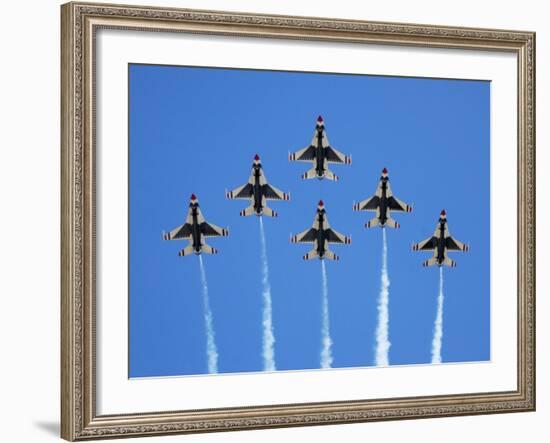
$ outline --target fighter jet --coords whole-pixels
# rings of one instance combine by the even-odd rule
[[[190,244],[178,253],[179,256],[186,256],[194,253],[198,255],[202,253],[214,254],[218,253],[217,249],[210,246],[205,243],[205,238],[217,236],[229,236],[228,230],[206,222],[199,206],[197,197],[193,193],[190,198],[189,211],[184,224],[174,229],[168,233],[163,233],[163,240],[179,240],[188,239]]]
[[[445,210],[442,209],[438,223],[433,236],[429,237],[423,241],[412,246],[413,251],[434,251],[433,257],[423,263],[424,267],[436,265],[440,267],[444,265],[451,267],[456,267],[456,262],[447,256],[447,251],[462,251],[466,252],[469,250],[469,246],[460,242],[451,236],[448,229]]]
[[[259,156],[256,153],[254,160],[250,177],[247,183],[229,192],[225,192],[228,199],[249,199],[251,202],[250,206],[240,212],[240,216],[248,216],[254,214],[258,216],[264,215],[277,218],[278,214],[266,205],[266,200],[289,200],[290,196],[267,183]]]
[[[374,196],[353,205],[353,210],[358,211],[369,211],[376,212],[376,216],[365,224],[365,228],[371,228],[377,226],[384,227],[399,228],[401,225],[391,218],[391,211],[402,212],[411,212],[413,208],[393,196],[390,185],[388,175],[388,170],[384,168],[381,175],[377,189]]]
[[[316,257],[322,260],[323,259],[339,260],[339,257],[333,252],[328,249],[328,243],[351,244],[351,237],[346,236],[332,229],[329,225],[323,201],[318,202],[317,212],[312,227],[295,236],[291,236],[290,242],[295,243],[314,243],[314,248],[302,257],[305,261]]]
[[[347,156],[330,146],[328,139],[326,135],[323,117],[319,116],[316,123],[316,127],[314,136],[310,145],[299,151],[289,154],[289,161],[296,161],[313,162],[313,167],[302,175],[302,179],[307,179],[316,178],[321,179],[325,178],[336,181],[340,178],[328,169],[328,163],[337,163],[352,164],[352,158]]]

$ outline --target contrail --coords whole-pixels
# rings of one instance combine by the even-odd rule
[[[265,234],[263,222],[263,218],[259,217],[260,228],[261,246],[262,276],[262,286],[263,308],[262,322],[263,328],[263,351],[262,349],[264,371],[275,371],[276,369],[274,347],[275,340],[272,319],[272,303],[271,290],[269,278],[269,269],[267,255],[267,251]]]
[[[207,344],[206,349],[208,368],[208,373],[213,374],[218,373],[217,361],[218,363],[218,354],[215,339],[215,334],[213,326],[213,316],[210,307],[207,280],[202,255],[199,255],[200,270],[203,296],[203,309],[206,331]]]
[[[434,325],[434,332],[432,344],[432,363],[442,363],[441,352],[443,332],[443,304],[444,300],[443,285],[443,269],[444,268],[440,267],[439,271],[439,291],[438,298],[437,313]]]
[[[328,306],[328,288],[327,275],[325,261],[321,259],[322,273],[322,324],[322,335],[321,364],[321,368],[331,368],[333,360],[331,347],[333,342],[330,336],[329,311]]]
[[[391,344],[388,337],[389,325],[389,312],[388,308],[389,302],[389,290],[390,282],[388,274],[387,261],[387,241],[385,228],[382,228],[383,240],[381,279],[381,284],[378,302],[378,322],[376,332],[376,351],[375,362],[376,366],[385,366],[389,365],[389,351]]]

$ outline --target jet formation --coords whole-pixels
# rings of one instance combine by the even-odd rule
[[[226,193],[226,198],[250,200],[249,206],[239,212],[241,216],[262,216],[277,217],[278,213],[266,205],[268,200],[290,200],[290,194],[282,191],[267,182],[260,157],[256,154],[253,160],[251,172],[247,183]],[[320,115],[316,122],[315,132],[310,145],[296,152],[289,154],[289,161],[311,162],[313,167],[302,175],[302,179],[323,178],[334,181],[340,179],[327,166],[335,163],[351,165],[352,158],[342,153],[331,146],[326,135],[324,119]],[[217,254],[218,250],[206,244],[205,238],[217,236],[228,236],[228,230],[206,222],[200,209],[197,197],[192,194],[187,217],[184,224],[163,235],[164,240],[189,240],[189,245],[179,252],[179,256],[204,253]],[[375,212],[375,217],[365,223],[365,228],[381,227],[400,228],[399,223],[392,218],[392,212],[412,212],[412,207],[393,195],[388,175],[388,171],[385,167],[382,172],[374,195],[358,203],[354,203],[353,210]],[[351,238],[332,229],[328,222],[324,203],[321,199],[318,204],[312,227],[290,238],[292,243],[312,243],[315,247],[303,256],[303,260],[318,259],[340,260],[338,256],[328,248],[329,244],[351,244]],[[446,213],[442,210],[434,235],[413,246],[413,251],[433,251],[433,257],[423,263],[423,266],[456,266],[456,262],[447,256],[447,251],[469,251],[469,246],[451,237],[447,226]]]

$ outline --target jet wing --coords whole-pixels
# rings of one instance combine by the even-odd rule
[[[192,228],[191,224],[187,223],[184,224],[174,229],[168,233],[164,235],[164,239],[167,240],[175,240],[188,239],[191,234]]]
[[[294,243],[314,243],[317,237],[317,229],[313,228],[310,228],[292,237],[291,240]]]
[[[411,212],[413,208],[400,200],[392,196],[387,199],[388,203],[388,207],[393,211]]]
[[[267,200],[289,200],[289,195],[283,192],[271,185],[267,184],[266,184],[262,186],[263,195],[265,196]]]
[[[468,251],[469,247],[463,243],[457,240],[451,236],[448,236],[445,241],[447,250],[452,251]]]
[[[337,243],[350,244],[351,242],[351,238],[344,235],[330,228],[324,231],[325,233],[326,238],[329,243]]]
[[[204,236],[204,237],[223,236],[227,236],[228,234],[228,230],[217,226],[216,225],[205,222],[204,222],[200,224],[200,228],[201,232]]]
[[[376,211],[380,204],[380,197],[376,195],[360,202],[354,206],[354,210],[367,211]]]
[[[328,163],[340,163],[351,164],[351,157],[348,156],[329,146],[325,148],[325,156],[327,160]]]
[[[432,236],[414,245],[413,246],[413,250],[416,251],[422,250],[423,251],[429,251],[434,250],[437,246],[437,237],[433,236]]]
[[[227,192],[227,198],[232,199],[248,199],[252,197],[253,193],[253,186],[250,182],[246,184],[241,186],[231,191]]]
[[[293,161],[312,161],[315,157],[315,147],[311,145],[307,147],[294,153],[290,153],[289,159]]]

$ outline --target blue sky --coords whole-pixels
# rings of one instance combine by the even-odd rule
[[[238,217],[248,201],[224,199],[224,191],[247,182],[254,154],[260,154],[268,182],[292,195],[290,202],[273,202],[270,206],[280,213],[277,219],[265,218],[273,303],[276,365],[279,370],[318,369],[321,344],[321,267],[318,260],[304,262],[301,257],[312,246],[289,244],[289,236],[311,226],[318,200],[323,198],[332,228],[352,236],[353,245],[332,247],[342,260],[327,263],[334,368],[373,366],[377,300],[380,284],[382,230],[363,228],[372,213],[352,212],[352,204],[373,194],[382,168],[387,166],[394,195],[415,207],[411,214],[394,214],[402,229],[388,231],[388,262],[390,282],[390,364],[429,364],[438,288],[438,269],[421,267],[430,254],[411,251],[411,244],[432,235],[441,209],[446,209],[451,235],[471,245],[470,253],[451,253],[459,267],[445,270],[445,299],[442,356],[444,363],[490,360],[489,209],[490,82],[474,81],[136,65],[129,65],[130,248],[129,375],[133,377],[206,374],[205,336],[198,258],[176,255],[188,242],[162,241],[161,233],[184,223],[191,192],[197,194],[206,220],[230,229],[230,237],[208,239],[220,252],[217,256],[204,255],[221,372],[262,371],[261,285],[258,217]],[[323,114],[330,144],[354,158],[351,166],[335,165],[331,168],[341,179],[337,182],[299,179],[311,164],[287,162],[287,154],[310,144],[318,114]]]

